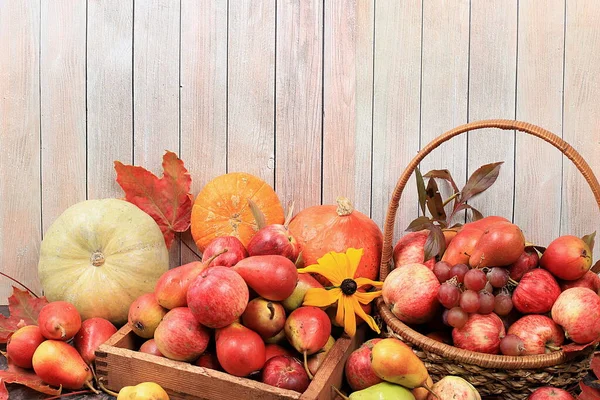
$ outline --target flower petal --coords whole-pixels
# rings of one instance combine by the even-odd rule
[[[325,307],[329,306],[339,300],[342,295],[341,289],[337,288],[332,289],[328,290],[321,288],[310,288],[305,294],[303,302],[303,306],[308,306]]]
[[[339,326],[344,326],[344,305],[346,300],[346,296],[342,294],[339,299],[337,306],[336,317],[335,316],[336,322]]]
[[[371,302],[373,300],[381,296],[381,291],[368,292],[364,292],[356,291],[353,296],[362,304],[367,304]]]
[[[366,314],[358,302],[354,302],[354,310],[356,314],[360,317],[370,326],[372,330],[376,331],[379,335],[380,331],[380,330],[378,326],[370,315]]]
[[[330,252],[324,255],[317,260],[317,264],[310,265],[310,266],[298,272],[305,272],[304,270],[311,269],[311,270],[306,272],[314,272],[321,275],[327,279],[335,286],[339,286],[346,277],[344,275],[345,271],[343,271],[338,264],[338,261],[335,255],[340,253]]]
[[[383,282],[378,281],[374,281],[370,279],[362,277],[360,277],[355,279],[355,283],[356,282],[358,287],[370,285],[375,287],[378,288],[382,288],[383,284]]]
[[[348,267],[346,277],[350,278],[354,278],[359,264],[361,260],[364,253],[363,249],[348,248],[345,254],[346,254],[348,261]]]
[[[356,300],[350,296],[342,296],[345,297],[344,302],[344,324],[343,324],[345,332],[351,337],[355,336],[356,330],[356,322],[355,309],[356,307],[360,308],[360,306]]]

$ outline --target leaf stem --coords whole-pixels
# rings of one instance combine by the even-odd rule
[[[0,272],[0,276],[1,275],[13,281],[18,284],[24,288],[32,295],[36,298],[39,298],[39,296],[29,288],[19,281],[6,274],[2,272]]]
[[[449,197],[444,201],[442,205],[445,206],[450,202],[456,198],[460,195],[460,192],[455,192],[454,194]]]

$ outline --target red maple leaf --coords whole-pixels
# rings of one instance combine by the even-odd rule
[[[578,397],[579,400],[600,400],[600,390],[592,388],[593,387],[587,386],[582,380],[579,385],[581,390],[581,392]]]
[[[2,400],[4,395],[3,390],[6,391],[5,383],[13,383],[26,386],[36,391],[46,394],[56,396],[61,394],[61,389],[52,387],[43,382],[42,379],[37,376],[33,370],[24,369],[16,366],[8,359],[8,370],[0,370],[0,400]]]
[[[142,167],[137,166],[125,165],[118,161],[114,162],[117,178],[117,182],[125,192],[126,200],[134,204],[151,216],[157,223],[163,233],[168,249],[173,241],[175,232],[184,232],[189,229],[191,221],[191,212],[193,199],[190,193],[191,181],[191,176],[185,168],[183,162],[175,153],[168,151],[164,155],[162,164],[164,172],[161,179]]]
[[[596,353],[593,357],[590,366],[596,377],[596,379],[600,379],[600,353]]]
[[[44,297],[37,298],[33,296],[26,290],[22,290],[13,286],[13,294],[8,298],[10,315],[8,318],[0,314],[0,343],[6,343],[9,337],[19,328],[26,325],[37,325],[37,318],[41,309],[48,303],[47,299]]]

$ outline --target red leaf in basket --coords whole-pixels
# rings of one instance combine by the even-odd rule
[[[26,386],[36,391],[46,394],[56,396],[61,394],[61,389],[53,388],[42,381],[42,379],[37,376],[33,370],[29,370],[18,367],[11,363],[10,358],[8,361],[8,370],[0,370],[0,379],[3,387],[5,383],[12,383]],[[0,400],[2,399],[1,394],[0,395]]]
[[[600,391],[599,389],[595,389],[588,386],[582,381],[579,385],[582,392],[579,394],[578,399],[581,400],[600,400]]]
[[[144,168],[137,166],[125,165],[118,161],[114,162],[117,177],[117,181],[124,191],[126,200],[134,204],[151,216],[157,223],[163,233],[167,247],[169,247],[174,239],[174,232],[186,232],[191,224],[192,195],[190,194],[191,176],[185,168],[183,162],[175,153],[168,151],[164,155],[162,164],[164,171],[163,176],[159,178]]]
[[[569,354],[567,353],[579,352],[585,349],[598,343],[599,341],[597,340],[595,341],[584,344],[569,343],[569,344],[562,346],[562,348],[563,352]]]
[[[22,290],[13,286],[13,294],[8,298],[10,317],[0,316],[0,343],[6,343],[9,337],[19,328],[26,325],[37,325],[37,318],[42,307],[49,303],[45,297],[36,298],[26,290]]]
[[[3,380],[0,379],[0,400],[8,400],[9,398],[9,394],[5,384]]]

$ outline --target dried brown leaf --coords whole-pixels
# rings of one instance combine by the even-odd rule
[[[436,178],[445,180],[449,182],[455,192],[459,192],[458,186],[457,185],[451,175],[450,171],[447,169],[443,169],[439,170],[432,170],[428,172],[424,175],[424,177],[429,178]]]
[[[415,170],[416,182],[417,186],[418,196],[419,205],[421,209],[423,215],[425,215],[425,211],[426,199],[427,198],[425,186],[424,182],[423,177],[418,167]]]
[[[445,226],[446,224],[446,214],[444,208],[443,200],[439,191],[439,188],[434,178],[430,178],[427,185],[426,192],[427,199],[426,202],[427,207],[433,219],[441,223]]]
[[[470,176],[466,184],[462,190],[460,200],[463,203],[489,188],[496,180],[499,174],[501,165],[505,162],[497,162],[495,163],[487,164],[480,167]]]

